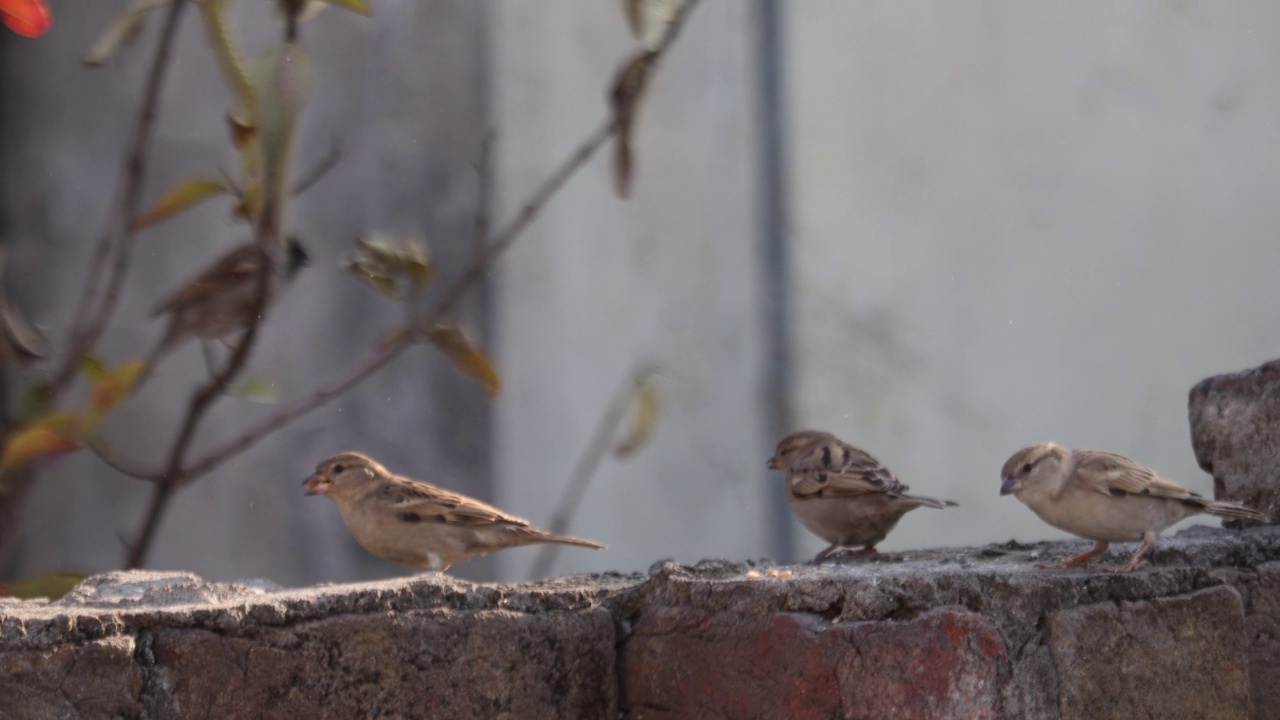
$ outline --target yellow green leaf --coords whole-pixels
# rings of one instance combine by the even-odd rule
[[[7,470],[38,458],[67,452],[79,448],[82,443],[79,438],[82,419],[76,415],[57,414],[47,416],[14,431],[6,440],[3,454],[0,458],[0,466]]]
[[[103,415],[127,396],[136,384],[142,372],[145,368],[145,363],[141,360],[134,360],[123,364],[109,371],[95,384],[91,395],[90,404],[93,415]]]
[[[654,432],[661,414],[660,396],[654,383],[652,374],[645,374],[636,384],[632,394],[630,405],[630,418],[626,431],[613,450],[615,456],[620,459],[628,458],[646,445]]]
[[[136,0],[113,19],[82,58],[82,63],[89,66],[100,66],[110,59],[120,47],[132,41],[140,31],[146,15],[149,11],[167,4],[168,0]]]
[[[367,16],[372,16],[372,10],[366,0],[321,0],[325,3]]]
[[[22,599],[36,599],[43,598],[56,601],[87,576],[70,573],[49,573],[17,581],[0,589],[0,595]]]
[[[199,203],[217,195],[229,192],[220,180],[209,178],[194,178],[179,183],[168,191],[148,210],[133,220],[130,225],[130,230],[135,231],[156,224],[182,212]]]
[[[262,204],[263,212],[270,227],[283,236],[282,224],[285,213],[284,206],[289,196],[287,182],[298,122],[310,88],[311,63],[309,56],[304,49],[294,44],[286,44],[269,49],[258,63],[257,82],[263,199]]]
[[[501,381],[497,371],[489,359],[466,335],[460,326],[450,323],[442,323],[432,328],[427,334],[428,339],[463,373],[477,380],[491,398],[496,397],[500,390]]]
[[[107,368],[101,359],[91,354],[86,354],[81,360],[81,371],[87,380],[95,383],[104,378],[107,373]]]
[[[266,404],[275,404],[279,402],[279,397],[274,385],[266,381],[257,379],[247,379],[230,392],[232,396],[251,401]]]
[[[661,45],[684,4],[685,0],[624,0],[624,10],[633,36],[641,42],[647,50],[654,51]]]

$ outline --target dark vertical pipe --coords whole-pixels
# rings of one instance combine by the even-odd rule
[[[790,305],[787,241],[788,213],[785,183],[786,155],[786,134],[783,84],[785,49],[783,45],[782,4],[781,0],[759,0],[757,8],[758,48],[758,118],[760,130],[760,251],[762,259],[762,288],[766,352],[763,388],[766,417],[764,423],[770,443],[793,429],[792,390],[789,323]],[[794,561],[793,520],[777,477],[770,473],[769,508],[771,554],[779,562]],[[761,462],[768,453],[763,447]]]

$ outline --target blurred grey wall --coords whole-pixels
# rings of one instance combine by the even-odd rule
[[[769,357],[788,357],[796,425],[824,427],[872,451],[919,491],[960,501],[960,509],[908,515],[884,549],[1057,536],[1012,499],[996,496],[1000,463],[1018,447],[1045,439],[1124,452],[1205,493],[1211,482],[1195,468],[1186,430],[1185,392],[1200,378],[1277,357],[1280,153],[1280,6],[1248,0],[1114,3],[1065,1],[777,2],[787,266],[775,267],[764,248],[765,152],[760,3],[704,0],[658,73],[640,112],[633,199],[614,197],[606,152],[573,179],[489,277],[489,304],[467,308],[472,323],[485,322],[506,386],[493,404],[430,350],[415,351],[352,395],[282,432],[177,497],[150,564],[226,578],[258,575],[289,584],[400,573],[354,546],[329,502],[302,498],[297,484],[318,459],[340,448],[365,448],[396,469],[482,496],[539,524],[545,523],[614,390],[639,363],[658,362],[665,412],[651,446],[630,462],[603,462],[569,531],[608,543],[607,553],[566,548],[553,570],[643,569],[658,558],[753,557],[775,553],[770,531],[782,481],[762,468],[772,448]],[[251,370],[291,398],[347,365],[396,321],[396,310],[334,268],[355,235],[366,228],[422,233],[449,270],[466,255],[476,185],[473,165],[485,127],[498,130],[493,223],[512,216],[534,186],[602,120],[611,75],[633,48],[618,3],[589,1],[385,2],[371,20],[331,10],[303,31],[318,66],[299,164],[320,157],[334,135],[346,144],[344,162],[295,206],[295,220],[320,257],[273,314]],[[55,31],[39,41],[4,40],[0,199],[13,289],[36,320],[59,329],[110,197],[153,35],[102,71],[83,71],[75,60],[117,4],[54,3]],[[49,466],[34,500],[15,571],[113,568],[121,556],[117,534],[135,529],[146,493],[84,455]],[[226,99],[191,16],[162,110],[148,198],[179,178],[235,162],[222,137]],[[216,203],[142,236],[135,277],[104,353],[122,360],[160,331],[144,314],[152,302],[244,233]],[[117,411],[112,438],[122,456],[153,460],[202,365],[193,346],[138,401]],[[227,400],[208,421],[210,437],[223,437],[266,409]],[[259,47],[277,28],[258,6],[242,8],[241,29]],[[495,575],[522,579],[534,550],[500,555]],[[770,304],[786,299],[785,328],[770,327]],[[491,565],[466,563],[458,574],[489,578]],[[796,529],[801,558],[821,545]],[[768,347],[780,329],[787,347]]]

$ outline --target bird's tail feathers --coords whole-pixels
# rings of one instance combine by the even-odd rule
[[[948,500],[942,500],[923,496],[913,495],[906,495],[905,497],[914,501],[920,506],[942,509],[948,507],[957,507],[958,503]]]
[[[1213,516],[1230,519],[1244,520],[1267,524],[1271,520],[1263,513],[1235,502],[1211,501],[1206,506],[1206,511]]]
[[[537,537],[537,542],[544,542],[565,544],[586,547],[601,550],[606,549],[606,546],[597,542],[573,536],[567,535],[556,534],[548,532],[541,532]]]

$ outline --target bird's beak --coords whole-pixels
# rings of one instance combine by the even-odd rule
[[[781,461],[778,457],[774,456],[767,461],[767,465],[768,469],[775,470],[780,469],[781,465]]]
[[[1000,495],[1007,495],[1013,493],[1015,489],[1016,481],[1013,477],[1004,477],[1000,489]]]
[[[303,481],[303,486],[307,487],[306,495],[326,494],[330,486],[330,480],[327,476],[320,473],[315,473]]]

